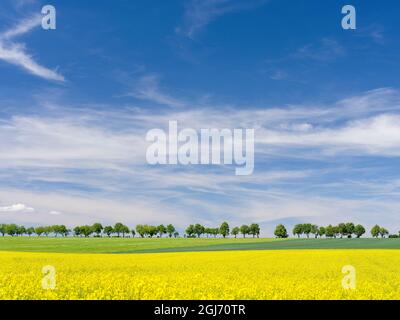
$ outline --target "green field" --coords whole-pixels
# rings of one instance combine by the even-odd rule
[[[145,253],[199,251],[245,250],[305,249],[400,249],[400,239],[288,239],[269,239],[265,238],[257,239],[250,238],[246,239],[241,238],[235,239],[231,238],[225,239],[209,239],[205,238],[193,239],[177,238],[179,239],[157,238],[149,239],[133,238],[61,238],[29,237],[0,237],[0,251],[40,252],[79,253]]]

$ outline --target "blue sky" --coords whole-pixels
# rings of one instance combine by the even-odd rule
[[[395,1],[351,1],[357,11],[357,30],[342,30],[341,25],[343,1],[228,0],[146,1],[70,1],[11,0],[0,3],[0,221],[26,224],[63,223],[70,225],[98,221],[106,223],[174,223],[181,229],[190,223],[197,222],[212,226],[226,219],[233,225],[259,221],[267,235],[276,223],[283,222],[290,228],[296,222],[334,223],[352,221],[370,226],[378,222],[396,233],[400,228],[399,204],[400,108],[400,51],[398,13],[400,5]],[[180,128],[256,128],[255,173],[247,177],[235,177],[233,168],[221,166],[150,166],[145,163],[146,133],[151,128],[165,128],[170,120],[177,120]],[[40,10],[46,4],[53,4],[57,11],[57,30],[43,30],[40,26]]]

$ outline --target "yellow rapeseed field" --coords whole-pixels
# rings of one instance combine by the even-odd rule
[[[400,250],[277,250],[275,251],[241,251],[141,254],[65,254],[0,252],[0,299],[400,299]],[[343,265],[352,265],[356,271],[356,289],[346,289],[342,288],[342,269]],[[47,265],[53,266],[56,272],[55,289],[42,289],[43,278],[42,268]]]

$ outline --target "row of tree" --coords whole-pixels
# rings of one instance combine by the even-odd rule
[[[165,234],[167,234],[170,238],[173,237],[178,237],[179,235],[175,228],[171,223],[166,226],[162,225],[157,226],[145,225],[137,225],[136,228],[136,232],[143,238],[147,236],[148,237],[152,237],[156,235],[160,236],[161,237]]]
[[[260,233],[260,229],[259,225],[255,223],[248,225],[243,225],[239,227],[234,227],[231,231],[228,222],[223,222],[220,227],[214,228],[206,227],[200,224],[190,225],[185,229],[187,237],[200,237],[205,234],[207,237],[212,236],[217,237],[215,236],[220,235],[224,238],[231,234],[236,238],[238,234],[242,234],[243,236],[250,235],[259,237]]]
[[[92,236],[99,237],[105,236],[109,237],[114,236],[121,237],[131,236],[135,237],[136,234],[143,238],[147,236],[151,238],[155,236],[162,237],[167,234],[170,237],[178,237],[179,233],[171,223],[165,226],[163,224],[156,226],[144,224],[137,225],[135,229],[131,229],[127,226],[120,222],[113,225],[104,226],[100,223],[95,223],[92,225],[75,226],[72,230],[63,225],[42,226],[26,228],[15,224],[0,224],[0,233],[3,237],[5,235],[16,236],[31,235],[35,234],[38,236],[67,236],[71,234],[77,237],[88,237]],[[200,224],[191,225],[187,227],[185,237],[200,237],[204,235],[217,237],[219,235],[225,238],[231,234],[236,238],[238,234],[242,234],[243,236],[250,235],[259,237],[260,232],[260,228],[258,224],[243,225],[240,227],[234,227],[231,231],[228,222],[223,222],[219,227],[213,228],[205,227]]]
[[[97,237],[106,236],[110,237],[116,235],[117,237],[129,235],[135,236],[136,232],[143,237],[146,236],[152,237],[156,234],[160,234],[161,237],[166,227],[161,226],[157,227],[138,225],[136,227],[136,231],[121,223],[117,223],[113,226],[107,226],[103,227],[101,223],[95,223],[92,225],[87,225],[77,226],[70,230],[64,225],[41,226],[25,228],[24,226],[19,226],[15,224],[0,224],[0,234],[3,236],[7,235],[14,236],[32,235],[35,234],[38,236],[47,236],[51,235],[58,236],[63,236],[65,237],[71,234],[78,237],[86,237],[95,236]],[[172,227],[175,230],[172,225],[169,225],[169,231]]]
[[[312,235],[316,238],[324,236],[328,238],[338,238],[336,237],[344,238],[342,237],[352,238],[354,234],[354,236],[359,238],[366,233],[365,227],[359,224],[357,225],[351,222],[347,223],[340,223],[335,226],[331,225],[325,226],[319,226],[310,223],[300,224],[295,225],[292,232],[294,236],[300,237],[304,235],[308,238]],[[372,236],[375,237],[379,236],[384,237],[389,234],[388,230],[376,224],[370,231]],[[281,238],[286,238],[289,236],[286,229],[284,225],[280,224],[276,228],[274,233],[276,237]]]
[[[23,226],[21,226],[14,224],[0,224],[0,234],[3,236],[7,234],[11,236],[18,236],[27,235],[32,236],[30,235],[36,234],[39,236],[53,234],[56,236],[60,235],[65,236],[69,234],[70,230],[63,225],[43,226],[35,227],[37,228],[31,227],[27,228]]]
[[[162,237],[166,234],[170,237],[177,237],[180,235],[172,224],[155,226],[138,224],[135,229],[131,229],[127,226],[121,223],[117,223],[113,226],[107,226],[103,227],[101,223],[95,223],[91,225],[76,226],[71,230],[64,225],[41,226],[28,228],[14,224],[0,224],[0,235],[20,236],[27,235],[47,236],[52,235],[65,237],[71,234],[78,237],[88,237],[93,236],[100,237],[105,236],[110,237],[115,235],[125,237],[128,235],[133,237],[137,234],[142,238],[147,237],[151,238],[155,236]],[[361,224],[347,223],[340,223],[337,225],[319,226],[309,223],[295,225],[292,231],[293,235],[298,237],[305,236],[308,238],[312,235],[316,238],[324,236],[328,238],[346,237],[351,238],[354,236],[359,238],[367,232]],[[255,237],[260,235],[260,228],[258,224],[243,225],[239,227],[234,227],[231,231],[228,222],[224,222],[218,227],[214,228],[206,227],[200,224],[190,225],[186,228],[186,237],[200,237],[203,235],[216,237],[220,235],[225,238],[231,234],[236,238],[241,233],[245,238],[247,234]],[[373,237],[384,237],[390,234],[388,230],[376,224],[370,231]],[[280,224],[276,228],[274,233],[277,238],[287,238],[289,235],[284,225]]]

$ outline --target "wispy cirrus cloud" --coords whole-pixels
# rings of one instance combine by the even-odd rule
[[[229,13],[252,9],[264,4],[267,1],[259,0],[255,1],[229,0],[191,0],[185,3],[185,11],[182,25],[176,28],[176,33],[183,35],[189,38],[193,38],[203,29],[208,25],[219,17]]]
[[[384,45],[386,41],[385,36],[385,31],[383,26],[378,24],[373,24],[371,25],[363,28],[359,28],[355,34],[355,36],[362,38],[367,38],[371,39],[374,43],[381,45]]]
[[[183,100],[173,96],[168,93],[164,92],[160,87],[159,83],[160,79],[159,75],[155,74],[146,74],[141,76],[134,83],[133,87],[127,95],[134,97],[134,98],[172,107],[183,107],[187,104]]]
[[[0,148],[8,151],[0,153],[0,167],[11,166],[48,166],[94,168],[105,167],[116,168],[121,165],[144,164],[145,151],[148,144],[145,140],[146,132],[153,128],[167,128],[169,120],[177,120],[179,128],[193,128],[197,130],[204,128],[255,128],[256,153],[261,154],[274,152],[279,154],[288,149],[287,157],[291,157],[291,148],[295,147],[312,148],[313,152],[323,156],[329,154],[351,155],[355,153],[362,155],[379,154],[383,157],[400,154],[400,91],[388,88],[381,88],[343,99],[331,104],[319,105],[296,105],[281,107],[235,109],[219,106],[213,106],[184,109],[173,108],[162,110],[155,114],[150,110],[125,109],[111,112],[88,109],[73,108],[62,112],[46,109],[47,116],[17,115],[0,121]]]
[[[329,61],[345,55],[345,49],[339,42],[334,39],[330,38],[322,38],[319,42],[308,44],[300,48],[294,53],[292,55],[293,58],[304,59],[308,59],[321,62]]]
[[[270,66],[281,66],[283,69],[287,64],[289,62],[294,62],[302,60],[307,61],[319,63],[325,63],[330,62],[342,57],[346,56],[347,53],[345,48],[340,42],[333,38],[327,37],[323,38],[315,41],[301,46],[294,50],[290,53],[279,57],[280,58],[273,58],[265,59],[263,62]],[[282,78],[284,70],[281,70],[282,73],[280,74],[276,72],[272,75],[271,79],[278,78],[278,79]]]
[[[38,0],[13,0],[12,3],[12,4],[16,9],[20,9],[26,6],[37,4]]]
[[[4,31],[0,33],[0,59],[8,63],[15,65],[36,76],[49,80],[57,81],[61,82],[65,81],[64,76],[57,72],[41,65],[37,62],[34,59],[31,55],[27,53],[26,46],[22,43],[18,43],[14,39],[29,32],[41,24],[41,15],[35,15],[22,21],[11,29]]]
[[[280,107],[250,108],[244,109],[215,106],[188,109],[167,108],[155,113],[151,110],[134,108],[114,109],[110,112],[93,108],[46,109],[46,115],[16,115],[0,120],[0,149],[8,151],[0,153],[0,202],[5,203],[27,203],[38,209],[31,221],[46,222],[48,218],[67,223],[88,223],[95,219],[107,222],[117,219],[132,223],[169,220],[182,228],[187,221],[193,220],[211,224],[225,218],[238,223],[249,220],[258,221],[274,221],[278,219],[306,219],[310,217],[324,224],[334,217],[338,219],[350,212],[357,221],[369,223],[378,212],[383,209],[390,213],[390,221],[396,222],[394,198],[400,196],[394,192],[386,193],[369,202],[354,198],[364,196],[367,190],[378,185],[374,177],[358,184],[344,180],[354,171],[352,157],[400,158],[400,91],[395,89],[381,88],[345,98],[330,104],[303,104]],[[148,166],[145,160],[147,144],[145,137],[147,130],[155,128],[167,128],[169,120],[178,120],[178,128],[256,128],[256,171],[251,177],[236,177],[230,167],[217,166]],[[325,165],[330,163],[332,167],[327,170],[307,165],[309,161]],[[347,189],[354,199],[347,199],[339,193]],[[339,158],[346,168],[336,167],[335,163]],[[52,211],[63,212],[62,216],[48,213]],[[390,185],[390,181],[378,181]],[[334,179],[325,177],[334,174]],[[353,177],[357,183],[357,173]],[[35,186],[34,192],[29,186]]]

